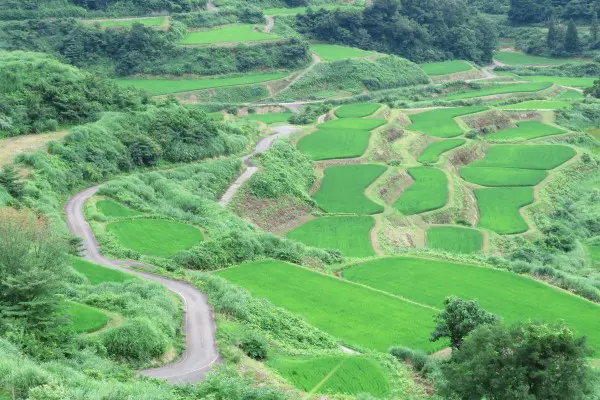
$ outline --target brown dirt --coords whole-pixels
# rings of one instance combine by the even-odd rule
[[[393,204],[400,196],[403,192],[407,188],[414,182],[413,178],[404,170],[398,172],[394,174],[389,178],[388,178],[379,190],[378,194],[380,198],[384,200],[388,204]]]
[[[452,155],[448,159],[450,164],[457,170],[464,166],[484,157],[488,144],[482,144],[480,145],[476,144],[464,146],[457,148]]]
[[[515,127],[508,113],[498,110],[490,110],[490,111],[481,113],[471,116],[463,116],[462,119],[470,129],[480,131],[484,128],[491,129],[495,131]]]
[[[0,139],[0,165],[8,164],[13,161],[16,155],[20,153],[31,153],[45,147],[49,142],[59,140],[65,137],[69,132],[68,130],[64,130],[50,133],[26,135],[8,138],[4,139]]]

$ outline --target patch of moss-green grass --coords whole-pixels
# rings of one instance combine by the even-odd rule
[[[484,86],[482,89],[463,92],[453,93],[446,96],[442,99],[449,100],[455,100],[466,99],[512,93],[529,93],[538,92],[547,89],[552,86],[552,83],[546,82],[531,82],[533,83],[511,84],[493,84],[488,86]]]
[[[367,57],[369,56],[376,55],[377,53],[356,48],[345,46],[326,44],[315,44],[310,46],[310,49],[320,57],[324,61],[336,61],[346,59]]]
[[[309,156],[313,160],[337,159],[359,157],[363,155],[368,148],[371,132],[367,130],[357,129],[320,129],[312,133],[301,138],[296,145],[298,149]]]
[[[513,65],[557,65],[570,63],[577,62],[581,62],[578,60],[568,59],[554,58],[530,55],[522,53],[514,52],[494,52],[494,58],[504,64]]]
[[[447,177],[443,171],[432,167],[416,167],[407,169],[407,171],[415,181],[405,190],[394,204],[396,209],[405,215],[411,215],[442,208],[448,201]]]
[[[538,184],[547,177],[547,172],[543,170],[493,167],[465,167],[460,170],[461,177],[465,180],[482,186],[497,187],[520,186],[534,186]]]
[[[448,60],[450,61],[434,62],[420,64],[421,68],[430,76],[435,76],[452,74],[461,72],[465,72],[473,69],[472,65],[466,61],[458,60]]]
[[[517,123],[517,127],[499,131],[486,135],[485,138],[489,140],[506,141],[531,140],[532,139],[566,133],[563,129],[553,126],[544,124],[538,121],[525,121]]]
[[[509,110],[545,110],[560,109],[568,107],[571,103],[567,101],[558,101],[536,100],[532,100],[530,101],[526,101],[514,104],[504,105],[498,108]]]
[[[428,229],[426,233],[426,244],[428,248],[456,253],[467,254],[477,253],[482,249],[483,239],[482,233],[478,230],[464,227],[446,226],[433,226]]]
[[[499,234],[515,234],[524,232],[528,230],[529,226],[520,213],[520,209],[534,201],[533,188],[527,187],[504,187],[500,188],[475,189],[474,192],[476,198],[480,216],[478,226],[484,228],[491,230]]]
[[[85,276],[92,285],[108,282],[115,282],[119,283],[135,278],[134,276],[117,270],[106,267],[90,262],[78,257],[69,257],[69,264],[78,272]]]
[[[116,201],[108,199],[104,199],[106,200],[101,200],[96,203],[96,208],[105,216],[111,218],[120,218],[131,217],[136,216],[144,214],[143,213],[124,206]]]
[[[317,126],[321,129],[351,129],[368,130],[372,130],[385,124],[386,124],[386,121],[382,119],[356,118],[342,118],[328,121]]]
[[[72,323],[68,327],[69,330],[76,333],[88,333],[96,331],[106,326],[109,320],[108,315],[97,309],[83,304],[72,302],[67,302],[65,305],[67,313]]]
[[[480,106],[469,106],[471,107],[447,108],[442,108],[409,115],[412,124],[408,126],[408,129],[437,137],[444,138],[456,137],[464,133],[458,124],[453,119],[459,116],[480,112],[486,110],[486,107]]]
[[[430,164],[438,162],[441,155],[446,152],[463,145],[467,141],[464,139],[450,139],[446,140],[443,140],[432,143],[423,150],[417,159],[418,162],[426,164]]]
[[[494,145],[489,148],[484,158],[469,165],[469,167],[498,167],[509,168],[550,170],[564,163],[576,155],[576,151],[571,147],[560,145],[518,145]]]
[[[356,104],[344,105],[339,107],[335,111],[335,115],[339,118],[354,118],[365,117],[371,115],[377,111],[382,105],[375,103],[358,103]]]
[[[290,117],[292,116],[292,112],[280,112],[282,113],[258,114],[249,114],[242,117],[242,119],[258,121],[268,124],[287,122]]]
[[[267,34],[259,30],[250,24],[233,24],[206,30],[190,31],[179,43],[183,45],[205,44],[224,43],[242,43],[277,39],[280,37],[271,33]]]

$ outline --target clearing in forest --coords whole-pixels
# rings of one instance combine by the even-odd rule
[[[339,118],[353,118],[366,117],[376,112],[381,106],[380,104],[376,103],[358,103],[354,104],[346,105],[341,106],[335,110],[335,115]]]
[[[495,95],[515,93],[526,93],[542,91],[552,86],[552,83],[546,82],[531,82],[533,83],[513,84],[504,84],[488,85],[481,88],[481,89],[455,93],[450,94],[442,98],[446,100],[454,100],[465,99]]]
[[[526,101],[514,104],[504,105],[498,108],[509,110],[545,110],[560,109],[568,107],[571,103],[567,101],[556,101],[534,100]]]
[[[534,186],[538,184],[547,177],[547,171],[536,169],[507,168],[501,167],[469,167],[460,168],[460,176],[466,181],[483,186],[496,187],[523,186]]]
[[[113,222],[106,225],[106,230],[113,235],[122,246],[145,255],[161,257],[169,257],[174,256],[177,252],[188,249],[192,247],[203,240],[203,232],[195,227],[191,225],[168,220],[156,219],[136,219]]]
[[[482,249],[483,239],[482,233],[478,230],[464,227],[450,226],[433,226],[428,229],[426,233],[426,245],[428,248],[446,251],[454,253],[468,254],[477,253]]]
[[[554,58],[537,56],[536,56],[515,52],[498,52],[494,53],[494,59],[495,59],[504,64],[511,65],[555,65],[571,63],[576,62],[582,62],[578,60]]]
[[[372,56],[377,54],[376,52],[368,51],[356,48],[345,46],[326,44],[314,44],[309,47],[313,52],[317,54],[322,61],[336,61],[344,59],[357,58]]]
[[[491,230],[499,234],[515,234],[524,232],[528,230],[529,226],[520,213],[520,209],[534,201],[533,188],[529,187],[501,187],[497,188],[475,189],[474,192],[476,198],[480,216],[478,226],[484,228]]]
[[[256,114],[248,114],[241,117],[242,119],[258,121],[262,122],[266,124],[281,123],[287,122],[289,118],[294,114],[290,112],[278,112],[280,113]]]
[[[264,33],[251,24],[234,24],[205,30],[190,31],[179,43],[185,45],[207,44],[226,43],[241,43],[258,41],[279,39],[278,35]]]
[[[371,131],[362,129],[320,129],[312,133],[301,138],[296,145],[298,149],[309,156],[313,160],[339,159],[346,158],[359,157],[363,155],[368,148]]]
[[[374,226],[375,222],[373,218],[369,216],[327,216],[312,220],[288,232],[287,237],[305,244],[311,246],[328,249],[339,249],[347,257],[366,257],[376,255],[371,245],[370,232]]]
[[[517,123],[517,127],[503,130],[492,133],[485,136],[485,139],[503,141],[512,141],[529,140],[537,138],[565,133],[566,131],[555,126],[548,125],[538,121],[524,121]]]
[[[408,126],[410,130],[442,138],[448,138],[458,136],[464,133],[454,120],[455,117],[481,112],[488,108],[481,106],[469,106],[471,107],[447,108],[442,108],[409,115],[412,124]]]
[[[472,65],[466,61],[458,60],[449,60],[451,61],[433,62],[420,64],[421,68],[430,76],[434,76],[445,75],[468,71],[473,69]]]
[[[399,211],[405,215],[411,215],[442,208],[448,201],[448,196],[447,179],[446,175],[442,170],[431,167],[416,167],[407,169],[407,171],[415,181],[400,196],[393,206]]]
[[[85,276],[92,285],[108,282],[112,282],[121,283],[127,280],[130,280],[136,278],[134,276],[115,269],[108,268],[85,260],[78,257],[69,257],[69,263],[76,271]]]
[[[484,158],[469,165],[469,167],[498,167],[511,168],[551,170],[564,163],[576,155],[576,151],[571,147],[560,145],[519,145],[494,145],[489,148]]]
[[[163,78],[141,79],[117,79],[116,82],[119,86],[126,88],[131,87],[145,91],[152,95],[160,95],[222,87],[244,85],[259,83],[285,78],[289,73],[281,72],[272,72],[274,73],[251,74],[233,77],[216,77],[196,79],[167,79]]]
[[[431,164],[439,162],[439,157],[444,153],[458,147],[463,145],[467,141],[464,139],[449,139],[447,140],[443,140],[432,143],[423,150],[417,159],[418,162],[426,164]]]
[[[357,165],[346,165],[329,167],[324,170],[324,177],[318,190],[313,197],[320,208],[329,213],[336,213],[359,214],[368,215],[383,212],[384,208],[380,205],[375,203],[366,197],[365,193],[365,189],[375,181],[386,169],[384,165],[370,164],[359,164]]]
[[[294,357],[280,356],[268,361],[268,365],[299,389],[307,393],[354,396],[360,393],[368,393],[373,396],[383,397],[389,394],[390,389],[387,377],[387,373],[377,361],[363,356],[332,356],[310,357],[306,356]]]
[[[564,320],[580,334],[587,336],[588,342],[596,351],[600,349],[600,320],[597,316],[600,310],[600,306],[584,299],[543,283],[514,273],[496,269],[437,260],[407,257],[395,257],[378,259],[354,265],[342,270],[344,278],[434,307],[441,307],[446,296],[454,295],[464,299],[478,299],[484,309],[500,316],[508,323],[538,319],[550,322]]]
[[[111,218],[124,218],[138,216],[143,214],[142,212],[129,208],[113,200],[109,199],[98,200],[95,205],[98,210],[105,216]]]
[[[69,328],[72,332],[79,333],[88,333],[96,331],[107,325],[109,318],[107,314],[97,309],[84,304],[72,302],[66,302],[66,311],[71,321]]]
[[[275,260],[264,260],[246,263],[217,272],[216,274],[250,291],[253,295],[265,298],[277,306],[282,307],[301,316],[309,323],[334,336],[343,340],[347,345],[356,344],[373,350],[386,351],[390,346],[402,345],[427,351],[434,351],[446,345],[442,343],[431,343],[429,338],[434,326],[434,310],[327,275]]]

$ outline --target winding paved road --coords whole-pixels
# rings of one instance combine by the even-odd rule
[[[83,209],[85,202],[99,190],[100,186],[96,186],[80,192],[69,199],[65,206],[66,219],[69,230],[75,235],[82,239],[82,256],[89,261],[144,278],[161,284],[180,296],[184,305],[183,328],[186,339],[186,348],[181,357],[176,362],[157,368],[139,371],[142,375],[165,379],[172,383],[192,383],[202,380],[213,364],[221,362],[215,341],[215,332],[216,328],[212,314],[212,310],[205,295],[188,283],[168,279],[154,274],[136,271],[120,266],[124,264],[138,267],[153,268],[143,264],[131,261],[109,259],[100,254],[99,244],[84,216]]]

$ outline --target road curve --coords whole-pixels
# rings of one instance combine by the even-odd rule
[[[188,283],[168,279],[154,274],[136,271],[120,266],[124,264],[152,269],[152,267],[131,261],[115,260],[108,259],[101,254],[98,242],[84,216],[83,211],[84,203],[99,190],[100,186],[95,186],[82,191],[71,197],[65,205],[65,212],[68,229],[75,235],[82,239],[82,257],[92,262],[159,283],[180,296],[184,304],[183,329],[186,340],[186,347],[182,355],[176,362],[158,368],[143,370],[138,373],[151,377],[165,379],[171,383],[192,383],[202,380],[213,364],[221,362],[215,340],[215,333],[216,327],[210,306],[205,295]]]

